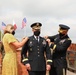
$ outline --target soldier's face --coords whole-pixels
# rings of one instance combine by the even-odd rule
[[[69,31],[65,29],[61,29],[59,28],[58,32],[62,34],[65,34]]]
[[[33,29],[33,32],[35,36],[39,36],[40,34],[40,29]]]

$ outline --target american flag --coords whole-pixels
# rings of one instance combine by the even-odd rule
[[[4,30],[6,26],[6,25],[3,21],[2,23],[2,29]]]
[[[25,17],[22,21],[22,28],[20,29],[22,29],[26,26],[26,22],[27,22]]]

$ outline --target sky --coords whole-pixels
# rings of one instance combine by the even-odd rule
[[[0,0],[0,23],[1,25],[3,21],[6,24],[13,24],[13,20],[14,20],[17,26],[15,37],[20,40],[24,37],[29,36],[31,36],[33,34],[30,25],[36,22],[38,22],[42,23],[41,32],[41,36],[45,36],[47,35],[51,36],[57,34],[58,34],[59,24],[64,24],[70,27],[70,30],[68,31],[68,35],[72,41],[72,43],[76,43],[76,0]],[[27,19],[27,23],[25,27],[22,29],[21,30],[22,22],[22,21],[24,17]],[[2,24],[1,26],[0,24],[0,30],[1,28]]]

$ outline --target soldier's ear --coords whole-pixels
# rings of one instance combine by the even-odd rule
[[[31,30],[34,31],[34,29]]]

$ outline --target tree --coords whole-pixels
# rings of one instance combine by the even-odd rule
[[[0,42],[1,40],[1,30],[0,32]]]
[[[0,29],[0,41],[2,41],[3,34],[2,33]]]

